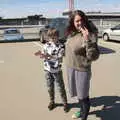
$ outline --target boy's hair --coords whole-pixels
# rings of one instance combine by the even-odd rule
[[[48,38],[54,38],[55,36],[59,36],[59,34],[58,30],[55,29],[55,28],[52,28],[48,29],[48,30],[47,34]]]

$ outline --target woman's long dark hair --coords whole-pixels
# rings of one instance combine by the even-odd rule
[[[76,32],[77,31],[74,25],[74,19],[76,15],[79,15],[82,19],[83,23],[81,24],[85,24],[84,25],[88,30],[89,32],[94,33],[95,31],[90,24],[90,23],[87,16],[86,16],[84,12],[80,10],[75,10],[77,11],[74,11],[70,14],[69,19],[69,23],[66,30],[66,34],[65,32],[66,36],[67,36],[73,32]],[[93,24],[93,23],[92,22],[92,24]]]

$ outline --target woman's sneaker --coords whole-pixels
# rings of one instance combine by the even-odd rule
[[[80,118],[81,114],[79,110],[78,112],[75,112],[72,116],[73,120],[74,119]]]
[[[48,108],[49,110],[53,110],[55,107],[55,103],[54,102],[50,102],[48,106]]]

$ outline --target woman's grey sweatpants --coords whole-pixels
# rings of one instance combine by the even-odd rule
[[[68,85],[71,97],[73,97],[77,96],[78,98],[79,99],[83,99],[89,96],[90,81],[91,75],[91,71],[87,72],[83,72],[70,68],[67,69],[68,79]]]

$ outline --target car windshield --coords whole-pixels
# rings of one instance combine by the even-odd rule
[[[55,18],[57,19],[53,19],[49,24],[50,29],[51,28],[56,27],[54,28],[59,27],[63,25],[66,25],[67,21],[68,23],[67,19],[63,18]]]
[[[119,24],[114,27],[112,28],[119,28],[120,30],[120,24]]]
[[[21,33],[17,30],[7,30],[3,33],[6,34],[14,34]]]

